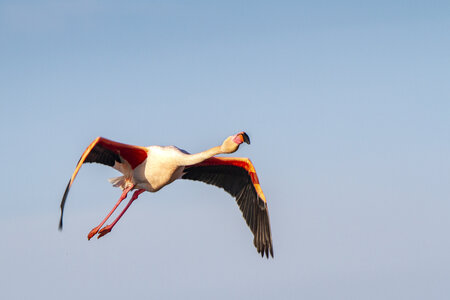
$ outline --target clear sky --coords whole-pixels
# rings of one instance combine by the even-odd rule
[[[450,1],[0,1],[0,131],[1,135],[0,298],[5,299],[268,299],[448,299],[450,295]],[[252,237],[233,198],[220,189],[195,182],[176,182],[155,194],[143,193],[110,234],[99,240],[86,240],[86,234],[104,217],[121,193],[106,181],[119,173],[102,165],[84,165],[67,200],[64,232],[57,231],[60,198],[83,150],[97,135],[133,145],[175,145],[195,153],[219,144],[228,136],[244,129],[249,134],[253,144],[242,146],[235,155],[252,158],[269,204],[275,259],[261,259],[253,246]]]

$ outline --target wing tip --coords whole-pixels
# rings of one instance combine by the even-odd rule
[[[264,211],[261,222],[258,235],[259,239],[258,241],[255,234],[255,245],[258,251],[262,257],[266,256],[267,259],[269,259],[269,254],[274,259],[272,236],[271,232],[270,221],[268,212],[267,203],[264,203]]]
[[[274,258],[273,249],[272,244],[269,245],[265,247],[258,249],[257,250],[258,253],[262,255],[261,256],[263,259],[265,255],[267,259],[272,258]]]
[[[71,186],[72,180],[73,179],[70,179],[67,185],[62,199],[61,202],[60,206],[61,212],[59,225],[58,227],[59,231],[62,231],[63,225],[63,216],[65,204],[67,197],[69,191]]]

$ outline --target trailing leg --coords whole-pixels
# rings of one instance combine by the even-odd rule
[[[89,240],[96,234],[97,234],[100,229],[112,214],[120,204],[127,196],[128,192],[132,190],[134,187],[134,185],[132,185],[124,190],[121,196],[116,204],[113,208],[109,213],[102,221],[98,226],[92,229],[88,235],[88,240]]]
[[[110,232],[115,225],[135,200],[137,199],[139,195],[145,191],[144,189],[139,189],[133,193],[133,195],[129,201],[126,206],[116,219],[111,224],[106,226],[99,231],[98,232],[98,238],[99,238],[105,235]]]

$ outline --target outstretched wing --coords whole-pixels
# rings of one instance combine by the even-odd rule
[[[247,224],[250,228],[254,236],[254,244],[261,256],[273,256],[273,249],[267,203],[261,188],[253,165],[248,158],[230,158],[214,157],[195,165],[185,167],[183,176],[181,178],[200,181],[220,187],[235,197],[240,209]]]
[[[129,145],[116,142],[101,137],[97,137],[87,148],[83,153],[71,177],[67,186],[61,202],[61,214],[59,228],[61,231],[63,224],[62,222],[65,203],[69,190],[83,163],[100,163],[109,166],[114,167],[116,162],[121,163],[125,161],[130,165],[133,170],[147,158],[147,148],[143,147]]]

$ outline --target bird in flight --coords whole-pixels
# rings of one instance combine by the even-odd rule
[[[136,146],[120,143],[98,136],[87,148],[83,153],[68,183],[61,202],[61,214],[59,227],[62,231],[64,208],[69,191],[83,163],[99,163],[112,167],[124,175],[110,180],[114,187],[120,187],[123,192],[113,208],[97,227],[92,229],[87,236],[89,240],[97,234],[99,238],[109,233],[130,206],[143,191],[156,192],[165,186],[178,179],[186,179],[200,181],[222,188],[235,198],[246,222],[254,236],[254,244],[260,256],[273,257],[273,249],[267,202],[260,186],[256,172],[252,163],[248,158],[216,157],[216,155],[234,153],[243,142],[250,144],[249,136],[244,132],[240,132],[225,139],[221,145],[196,154],[191,154],[186,151],[174,146],[152,146],[146,147]],[[102,227],[131,190],[135,190],[126,206],[113,222],[109,225]]]

